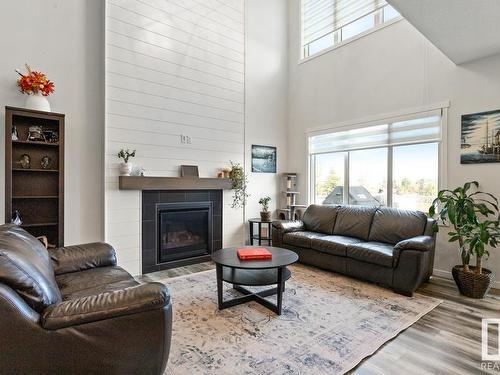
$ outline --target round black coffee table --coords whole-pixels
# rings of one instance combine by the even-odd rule
[[[217,279],[218,305],[220,310],[251,301],[254,301],[270,309],[277,314],[281,316],[282,306],[282,299],[286,281],[291,277],[291,273],[287,266],[294,263],[298,260],[297,254],[290,250],[274,247],[264,247],[272,253],[272,259],[268,260],[243,261],[238,258],[237,251],[237,247],[218,250],[212,254],[212,260],[216,263]],[[244,295],[224,302],[223,297],[223,282],[227,282],[233,284],[233,288]],[[273,288],[258,292],[252,292],[242,286],[268,286],[270,285],[277,285]],[[276,294],[277,294],[277,304],[272,303],[264,298]],[[247,246],[242,248],[252,248],[252,246]]]

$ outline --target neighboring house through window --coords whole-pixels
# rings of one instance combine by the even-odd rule
[[[367,126],[362,124],[350,126],[348,130],[334,131],[322,131],[315,135],[311,134],[309,139],[311,203],[320,204],[348,204],[377,206],[381,205],[407,209],[414,209],[426,212],[438,191],[440,171],[440,149],[442,141],[442,121],[441,110],[416,115],[404,116],[380,124]]]

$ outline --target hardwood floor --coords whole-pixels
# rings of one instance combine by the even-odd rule
[[[432,278],[430,282],[420,288],[417,292],[443,300],[441,304],[391,341],[386,344],[373,355],[362,362],[352,373],[361,374],[500,374],[500,362],[490,363],[491,369],[482,366],[481,355],[481,318],[500,318],[500,296],[491,294],[483,300],[470,299],[459,294],[453,281],[440,278]],[[498,331],[489,333],[498,348]]]
[[[402,374],[406,375],[443,374],[487,374],[500,375],[500,362],[491,362],[487,363],[481,361],[481,318],[500,318],[500,296],[491,293],[484,300],[476,300],[461,296],[458,292],[453,281],[441,278],[432,278],[430,282],[419,288],[418,293],[438,298],[443,301],[440,305],[406,330],[380,348],[375,354],[361,362],[350,374],[373,375]],[[158,281],[178,276],[214,269],[214,265],[209,262],[149,274],[139,277],[145,281]],[[498,347],[498,330],[496,330],[489,335],[494,347]]]

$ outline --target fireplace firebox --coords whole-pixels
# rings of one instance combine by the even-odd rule
[[[222,190],[150,190],[142,192],[142,273],[147,273],[203,262],[210,260],[212,252],[222,248]]]
[[[212,202],[197,202],[195,203],[169,203],[156,205],[157,215],[157,242],[158,263],[174,261],[198,256],[209,255],[212,250]]]

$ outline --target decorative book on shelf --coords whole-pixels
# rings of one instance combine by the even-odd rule
[[[267,260],[272,259],[272,253],[270,252],[265,248],[239,248],[238,250],[237,248],[237,253],[240,260]]]
[[[36,237],[43,236],[47,237],[48,245],[59,246],[64,246],[64,125],[65,115],[56,113],[29,110],[22,108],[6,107],[5,116],[5,222],[10,222],[17,212],[22,222],[21,226]]]

